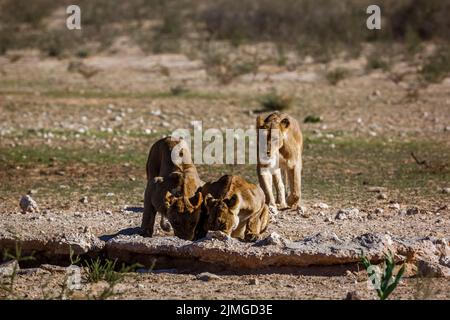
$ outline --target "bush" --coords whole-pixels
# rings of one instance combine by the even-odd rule
[[[437,83],[441,81],[450,74],[450,46],[443,46],[436,51],[432,56],[428,58],[422,68],[421,72],[421,76],[424,81],[428,83]]]
[[[327,71],[326,77],[330,84],[335,85],[348,76],[349,72],[347,69],[341,68],[337,68],[333,70],[328,72]]]
[[[273,91],[265,95],[260,99],[260,103],[264,110],[269,111],[280,111],[289,109],[292,105],[292,97],[278,94],[274,89]]]
[[[306,118],[305,116],[304,123],[318,123],[322,121],[321,117],[314,115],[308,115]]]
[[[390,67],[388,62],[385,59],[381,58],[379,53],[377,53],[369,56],[367,61],[366,70],[368,71],[380,69],[384,71],[390,70],[389,69]]]

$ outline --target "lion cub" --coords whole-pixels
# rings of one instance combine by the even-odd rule
[[[158,141],[152,146],[150,150],[146,168],[148,181],[144,197],[144,212],[141,227],[144,231],[144,235],[151,237],[153,235],[156,213],[158,212],[162,215],[161,220],[161,226],[166,232],[168,228],[164,226],[164,217],[168,219],[173,229],[176,236],[186,240],[192,240],[194,237],[195,229],[200,217],[201,209],[203,198],[199,190],[202,184],[195,167],[192,162],[190,152],[186,142],[182,139],[171,137],[167,137]]]
[[[302,158],[303,144],[303,137],[297,120],[285,113],[275,112],[270,114],[264,119],[258,115],[256,124],[258,139],[258,154],[257,173],[260,185],[263,190],[266,197],[266,202],[273,213],[276,214],[278,208],[283,209],[288,207],[295,208],[300,207],[301,193]],[[289,197],[285,198],[286,191],[283,181],[283,175],[289,186]],[[274,183],[277,194],[276,201],[273,194],[272,187]],[[261,133],[266,139],[260,140]]]
[[[269,221],[269,211],[265,201],[265,197],[263,192],[259,186],[248,182],[239,176],[235,176],[225,175],[215,182],[205,184],[202,188],[202,193],[205,198],[204,202],[206,211],[206,218],[203,225],[204,230],[221,231],[233,237],[251,241],[257,240],[262,233],[266,231]]]

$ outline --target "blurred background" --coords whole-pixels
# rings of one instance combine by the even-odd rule
[[[70,32],[65,26],[65,8],[74,1],[32,0],[1,0],[0,5],[0,54],[5,54],[8,50],[27,49],[38,49],[44,55],[55,57],[76,57],[83,58],[105,52],[113,53],[119,50],[134,49],[146,54],[171,53],[183,53],[193,59],[198,57],[206,65],[208,72],[226,82],[237,76],[255,71],[258,65],[269,61],[278,65],[294,68],[303,62],[305,57],[311,56],[315,62],[327,62],[339,54],[354,58],[364,53],[365,45],[370,44],[376,47],[369,55],[369,67],[388,67],[390,57],[395,53],[402,53],[411,58],[422,49],[426,42],[436,42],[440,48],[436,54],[446,62],[431,72],[448,72],[448,42],[450,38],[450,0],[386,0],[376,1],[382,10],[382,30],[376,31],[366,29],[366,8],[374,1],[358,0],[331,1],[327,0],[285,0],[281,1],[263,0],[220,0],[216,1],[194,0],[165,1],[161,0],[81,0],[76,2],[82,9],[82,31]],[[237,50],[240,46],[268,42],[274,45],[270,54],[243,54]],[[233,60],[232,52],[242,54]],[[429,77],[440,77],[436,74]]]

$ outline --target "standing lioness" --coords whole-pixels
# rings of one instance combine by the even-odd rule
[[[202,184],[197,171],[191,159],[191,155],[186,142],[182,139],[171,137],[167,137],[158,141],[152,146],[150,150],[146,168],[147,176],[148,180],[144,198],[144,212],[141,227],[146,235],[151,237],[153,233],[156,213],[158,212],[162,215],[161,220],[161,227],[166,231],[171,228],[164,224],[164,217],[168,218],[174,230],[175,235],[186,240],[191,240],[194,236],[194,232],[200,216],[202,200],[202,195],[198,192],[199,188]]]
[[[248,182],[244,179],[238,176],[225,175],[215,182],[205,184],[202,188],[202,193],[205,198],[204,202],[207,216],[203,227],[207,230],[221,231],[233,237],[252,241],[258,239],[262,233],[266,230],[269,222],[269,213],[267,205],[265,203],[265,197],[263,191],[256,185]]]
[[[259,181],[266,197],[266,202],[273,213],[277,213],[277,207],[281,209],[287,207],[296,208],[300,206],[301,196],[302,153],[303,149],[303,137],[297,120],[285,113],[276,112],[269,115],[264,119],[258,115],[256,125],[258,140],[258,157],[257,172]],[[289,196],[285,200],[285,188],[282,177],[286,174],[289,185]],[[277,197],[276,202],[272,189],[272,181],[274,182],[277,193]],[[259,139],[262,133],[266,139]],[[261,141],[266,144],[261,146]]]

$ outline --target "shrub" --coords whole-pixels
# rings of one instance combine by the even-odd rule
[[[337,68],[333,70],[328,72],[327,71],[326,77],[329,83],[333,85],[335,85],[348,76],[349,72],[347,69],[341,68]]]
[[[444,46],[439,49],[430,57],[426,61],[422,68],[421,72],[421,76],[424,81],[428,83],[437,83],[441,81],[450,74],[450,46]]]
[[[279,94],[274,90],[269,93],[265,95],[260,99],[260,103],[264,110],[269,111],[280,111],[289,109],[292,105],[293,100],[291,96],[283,95]]]
[[[366,66],[366,70],[370,71],[373,70],[380,69],[385,71],[389,70],[390,67],[388,62],[384,59],[380,57],[381,56],[377,53],[378,54],[373,54],[369,56],[367,62]]]
[[[321,117],[314,115],[308,115],[306,118],[305,116],[304,123],[318,123],[322,121]]]

